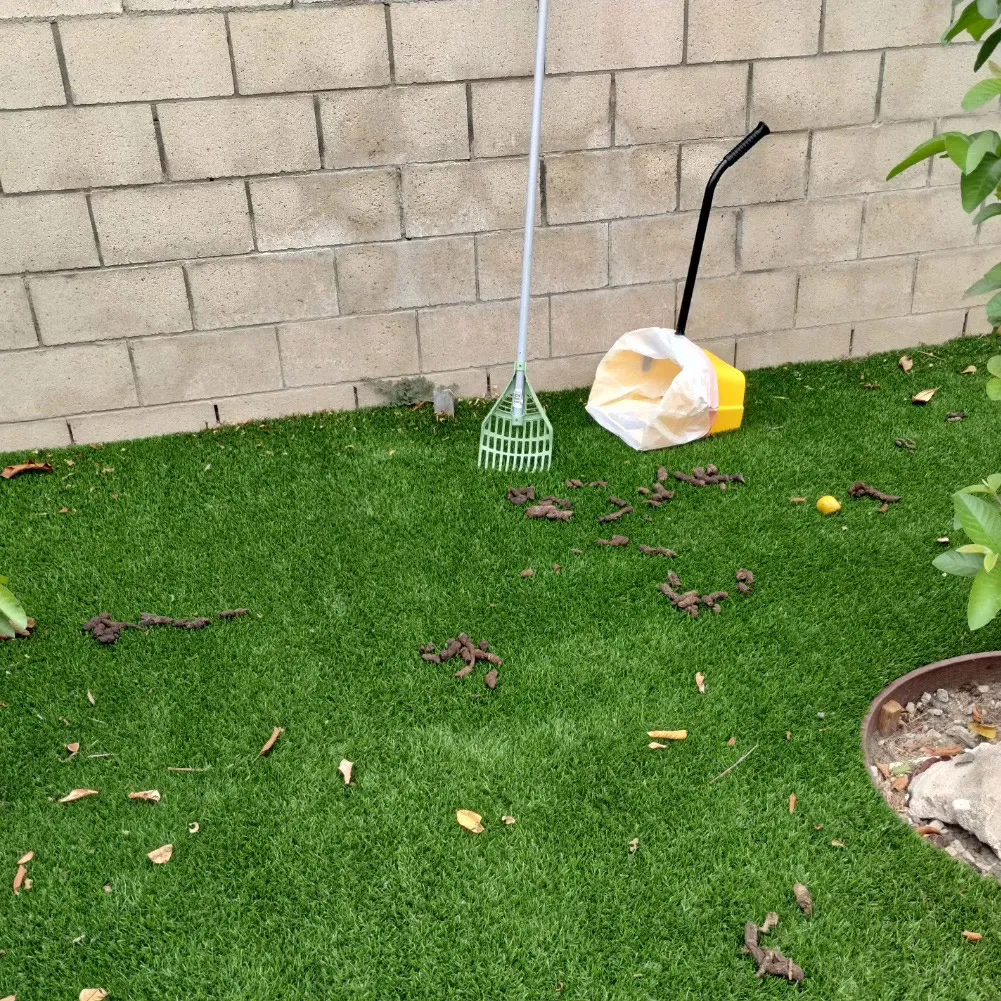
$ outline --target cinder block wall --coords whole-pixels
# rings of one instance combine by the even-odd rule
[[[535,18],[535,0],[416,0],[382,3],[269,0],[0,0],[0,450],[92,442],[378,402],[371,380],[422,373],[467,395],[496,393],[508,378],[515,337]],[[690,336],[743,367],[864,353],[978,332],[986,323],[961,293],[1001,252],[988,244],[1001,227],[977,232],[959,206],[954,169],[936,161],[885,184],[886,170],[920,141],[948,127],[973,76],[971,47],[939,47],[951,4],[943,0],[552,0],[539,232],[530,342],[533,384],[543,389],[587,384],[601,355],[620,333],[641,325],[672,325],[704,183],[721,154],[761,118],[777,133],[731,171],[720,188],[690,328]]]

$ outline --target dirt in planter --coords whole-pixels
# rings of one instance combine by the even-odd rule
[[[908,810],[910,782],[928,768],[940,761],[960,759],[982,743],[991,742],[973,728],[984,728],[989,735],[992,724],[1001,734],[1001,684],[981,685],[969,683],[922,693],[920,698],[903,706],[891,701],[884,705],[880,718],[882,736],[876,740],[876,751],[870,756],[869,767],[874,780],[892,810],[927,840],[1001,883],[1001,858],[974,835],[959,826],[936,820],[916,820]]]

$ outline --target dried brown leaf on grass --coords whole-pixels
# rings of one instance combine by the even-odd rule
[[[797,797],[795,793],[791,793],[789,797],[789,811],[790,815],[794,814],[796,809],[797,803]]]
[[[75,802],[91,796],[99,795],[99,790],[78,788],[73,790],[65,796],[57,801],[61,804],[66,804]]]
[[[473,834],[478,834],[483,833],[485,829],[482,823],[482,816],[470,810],[458,809],[456,812],[456,821],[462,828]]]
[[[92,692],[88,689],[86,696],[88,701],[92,706],[96,706],[96,699]]]
[[[154,790],[135,791],[128,794],[128,799],[133,800],[147,802],[155,804],[160,802],[161,796],[160,791]]]
[[[628,847],[630,854],[634,854],[637,851],[640,844],[640,840],[638,837],[631,840]]]
[[[200,829],[200,823],[193,821],[188,824],[188,833],[192,835],[199,833]]]
[[[188,767],[168,767],[166,771],[173,773],[198,773],[210,771],[210,766],[202,768]]]
[[[678,741],[687,739],[688,734],[688,730],[654,730],[646,732],[648,736],[656,740],[667,740]]]
[[[792,497],[789,502],[796,504],[802,504],[807,502],[807,498],[803,497]]]
[[[846,844],[839,840],[831,840],[831,846],[833,847],[842,848],[846,848]]]
[[[959,374],[964,375],[969,375],[976,374],[977,370],[976,366],[971,364],[962,370]]]
[[[22,855],[18,860],[18,865],[25,865],[32,861],[34,857],[34,851],[30,851]]]
[[[978,722],[969,724],[969,729],[974,733],[990,742],[996,741],[997,736],[997,727],[992,724],[986,724]]]
[[[69,761],[79,753],[80,747],[80,742],[74,742],[64,746],[69,753],[69,755],[64,761]]]
[[[923,390],[913,395],[911,399],[911,402],[916,405],[924,405],[930,402],[937,392],[937,387]]]
[[[9,995],[2,999],[0,999],[0,1001],[17,1001],[16,995],[11,994],[13,995]]]
[[[968,941],[975,943],[980,942],[983,938],[983,934],[974,931],[964,930],[961,935]]]
[[[54,470],[50,463],[27,462],[25,463],[8,466],[0,473],[0,479],[9,480],[26,473],[36,472],[37,473],[50,473]]]
[[[656,750],[666,749],[669,745],[653,741],[652,741],[647,745],[649,749]]]
[[[24,884],[27,873],[27,869],[25,864],[19,864],[13,883],[13,891],[14,895],[20,895],[21,889]]]
[[[808,917],[812,915],[814,907],[814,902],[809,890],[804,884],[796,883],[793,888],[793,892],[797,903],[804,915]]]
[[[705,694],[706,689],[705,682],[705,676],[700,672],[695,673],[695,682],[700,693]]]
[[[279,739],[285,731],[283,727],[275,726],[270,737],[259,753],[258,757],[263,757],[269,755]]]
[[[727,744],[731,748],[736,746],[737,739],[734,735],[728,739]]]
[[[353,767],[353,762],[346,759],[342,759],[338,766],[338,770],[342,776],[344,784],[348,785],[351,783]]]
[[[905,355],[899,359],[898,364],[902,371],[906,373],[911,371],[913,367],[913,361],[909,356]]]
[[[504,815],[501,819],[504,824],[508,826],[515,825],[517,822],[515,817],[511,815]]]
[[[79,995],[79,1001],[104,1001],[110,996],[107,990],[100,988],[84,988]]]
[[[159,865],[166,864],[171,860],[173,853],[173,844],[167,844],[148,853],[148,857],[152,863]]]
[[[768,912],[764,921],[758,930],[763,934],[768,934],[780,923],[780,916],[775,912]]]
[[[526,568],[520,572],[520,576],[524,579],[532,578],[535,574],[535,570],[531,568]]]

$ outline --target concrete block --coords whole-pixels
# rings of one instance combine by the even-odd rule
[[[519,303],[516,299],[504,302],[449,306],[422,310],[418,313],[422,366],[426,370],[447,370],[514,362],[518,329]],[[547,357],[549,353],[549,308],[545,299],[538,299],[531,302],[529,322],[529,358]]]
[[[812,198],[925,186],[928,176],[928,164],[919,165],[899,175],[889,182],[885,180],[887,173],[914,148],[931,137],[934,131],[930,122],[903,122],[878,124],[826,131],[820,130],[813,133],[810,161],[809,192]]]
[[[320,95],[321,120],[324,139],[324,165],[329,168],[465,159],[469,157],[468,129],[465,85],[457,83],[343,91]]]
[[[506,159],[439,164],[408,165],[402,169],[402,194],[405,231],[408,237],[434,236],[523,226],[528,168],[526,159]]]
[[[440,0],[434,3],[397,3],[390,6],[392,39],[397,82],[404,83],[531,75],[534,63],[536,24],[535,0],[507,0],[503,4],[492,0]]]
[[[963,211],[958,192],[947,188],[935,188],[923,190],[886,192],[872,195],[867,200],[863,227],[861,257],[880,257],[890,255],[967,246],[974,243],[976,232],[967,214]]]
[[[193,98],[228,95],[234,91],[223,15],[219,12],[181,16],[158,16],[71,20],[61,24],[60,32],[71,93],[76,104],[107,103],[175,98]]]
[[[38,340],[26,289],[23,280],[19,278],[1,278],[0,283],[0,351],[33,347],[38,346]]]
[[[571,293],[551,297],[551,350],[554,357],[607,351],[619,336],[631,330],[649,326],[671,327],[673,323],[675,296],[673,283],[656,284]]]
[[[126,12],[182,12],[224,8],[228,10],[245,9],[286,8],[291,6],[293,0],[226,0],[222,3],[218,0],[124,0]],[[300,0],[301,4],[307,0]]]
[[[0,24],[0,109],[11,109],[63,105],[66,100],[58,63],[51,25],[43,23],[21,23],[17,24]]]
[[[591,386],[597,367],[604,355],[603,352],[536,360],[531,364],[531,382],[534,389],[539,392],[559,391]],[[503,392],[511,377],[512,367],[508,364],[491,367],[488,372],[490,383],[491,395],[497,397]]]
[[[546,174],[547,217],[550,225],[662,213],[676,208],[677,146],[643,146],[627,149],[550,155],[545,158]]]
[[[935,345],[963,336],[965,317],[965,311],[961,309],[952,311],[863,321],[855,324],[852,351],[852,356],[862,356],[875,353],[920,345]]]
[[[239,254],[253,250],[249,209],[244,184],[238,180],[188,184],[168,184],[134,188],[95,191],[91,195],[91,205],[105,264],[126,264]]]
[[[341,385],[290,389],[273,392],[221,398],[218,403],[220,423],[228,425],[324,412],[356,409],[353,385],[346,383]]]
[[[744,62],[711,65],[694,65],[664,69],[627,71],[616,74],[616,142],[619,146],[732,135],[743,133],[746,118],[748,65]]]
[[[920,119],[960,114],[963,95],[978,80],[973,65],[977,49],[976,45],[950,44],[950,46],[889,50],[885,57],[880,106],[880,117],[885,120]]]
[[[775,131],[828,128],[873,122],[875,118],[881,56],[877,51],[759,62],[755,64],[751,121],[764,120]]]
[[[956,310],[985,304],[994,293],[969,298],[965,296],[966,289],[998,263],[998,250],[993,247],[986,247],[919,255],[914,290],[913,309],[915,313],[930,313],[943,310]]]
[[[368,170],[263,179],[249,182],[258,244],[260,250],[275,250],[399,239],[401,234],[395,172],[391,170]]]
[[[30,271],[43,271],[77,267],[97,266],[99,261],[85,197],[82,193],[0,198],[0,274]]]
[[[474,245],[472,237],[463,237],[371,244],[342,248],[337,253],[338,278],[342,309],[348,313],[409,308],[452,302],[467,302],[475,299]]]
[[[390,83],[389,60],[385,18],[381,5],[372,3],[354,6],[234,13],[229,18],[237,83],[240,93],[246,94],[320,90],[380,85]]]
[[[801,274],[796,315],[796,327],[809,327],[841,322],[901,315],[909,311],[914,264],[912,258],[893,258],[885,260],[872,260],[833,264],[806,270]]]
[[[684,34],[684,0],[632,0],[624,4],[610,4],[605,0],[554,0],[549,23],[547,54],[547,72],[564,73],[676,64],[682,61]]]
[[[0,184],[6,193],[56,189],[137,184],[161,181],[162,175],[150,107],[142,105],[119,105],[102,107],[80,107],[16,112],[0,117]]]
[[[607,147],[610,143],[610,94],[611,78],[608,73],[548,78],[545,88],[541,147],[543,151],[571,150]],[[529,145],[533,83],[529,78],[472,83],[473,150],[476,157],[527,154]]]
[[[793,326],[796,297],[796,274],[792,270],[741,274],[700,280],[696,284],[686,333],[691,339],[700,342],[731,335],[739,336],[760,331],[783,330]]]
[[[140,439],[171,434],[198,432],[216,426],[215,414],[211,402],[196,402],[132,408],[70,417],[67,422],[72,430],[73,440],[75,444],[87,444]]]
[[[176,179],[208,178],[314,170],[320,166],[318,139],[312,99],[306,94],[172,103],[159,105],[159,117],[170,178]]]
[[[742,219],[741,265],[743,270],[749,271],[856,259],[858,255],[859,241],[862,222],[862,201],[856,197],[815,201],[784,202],[752,206],[744,209]]]
[[[537,295],[603,287],[608,283],[608,237],[607,224],[598,223],[576,226],[538,227],[534,239],[532,293]],[[516,298],[520,295],[521,273],[523,254],[523,232],[511,231],[477,235],[477,259],[480,299]]]
[[[851,324],[837,324],[828,326],[805,329],[793,329],[756,334],[740,338],[736,341],[736,366],[743,370],[750,370],[787,364],[821,361],[848,357],[851,343],[852,329]]]
[[[805,198],[807,150],[807,132],[772,135],[727,171],[717,189],[714,202],[718,206],[730,206]],[[700,207],[707,181],[724,154],[736,144],[737,138],[686,143],[682,146],[680,204],[681,209],[695,209]]]
[[[71,444],[67,422],[61,419],[53,419],[6,424],[0,424],[0,453],[22,452],[22,451],[65,447]],[[7,460],[13,458],[8,455]]]
[[[122,0],[0,0],[0,20],[7,19],[65,17],[82,15],[122,13]]]
[[[824,49],[829,52],[833,51],[859,49],[877,49],[915,45],[931,45],[937,43],[950,22],[949,9],[936,0],[827,0],[825,16]]]
[[[417,331],[415,314],[410,311],[379,315],[356,316],[282,324],[279,329],[286,384],[290,386],[316,385],[413,373],[419,371]]]
[[[52,344],[100,340],[190,330],[191,321],[181,266],[164,266],[91,271],[29,278],[29,284],[43,344]]]
[[[691,63],[806,55],[818,52],[821,15],[821,0],[752,0],[739,4],[726,0],[701,0],[689,6],[687,61]]]
[[[698,216],[695,212],[610,222],[610,283],[614,286],[670,280],[684,277],[688,270]],[[707,230],[699,272],[701,278],[732,273],[736,268],[736,242],[737,212],[730,210],[713,210]]]
[[[59,348],[44,348],[6,353],[0,366],[0,423],[32,421],[68,414],[138,405],[126,343],[93,344]]]
[[[335,281],[334,260],[332,251],[315,250],[307,252],[272,254],[194,262],[186,265],[194,310],[195,328],[208,329],[335,315],[339,312]]]
[[[276,332],[272,326],[146,338],[132,342],[132,354],[141,397],[145,405],[209,399],[215,396],[239,395],[281,388],[283,384]]]

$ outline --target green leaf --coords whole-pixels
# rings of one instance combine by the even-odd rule
[[[16,632],[3,615],[0,615],[0,636],[4,637],[8,639],[12,639],[16,637]]]
[[[994,190],[1001,180],[1001,158],[991,154],[986,154],[976,169],[970,173],[962,176],[960,184],[963,208],[969,213],[975,210]]]
[[[962,554],[957,551],[949,550],[938,555],[933,561],[933,565],[941,572],[957,576],[972,577],[976,576],[983,567],[983,557],[975,554]]]
[[[946,151],[950,158],[960,169],[965,171],[968,152],[971,146],[971,139],[963,133],[955,132],[950,132],[945,135],[945,145]]]
[[[979,39],[993,23],[981,15],[977,8],[977,1],[973,0],[962,12],[955,22],[946,30],[942,37],[942,43],[946,44],[965,30],[975,39]]]
[[[961,165],[965,173],[970,173],[977,168],[984,156],[989,153],[997,155],[999,142],[1001,144],[1001,136],[992,130],[986,130],[974,134],[966,155],[965,165]]]
[[[988,359],[986,367],[990,374],[1001,378],[1001,355],[995,355]]]
[[[989,300],[986,306],[987,317],[994,326],[1001,324],[1001,293],[997,293]]]
[[[990,269],[984,276],[967,289],[965,296],[977,295],[996,290],[1001,287],[1001,263]]]
[[[991,78],[980,81],[967,92],[962,101],[962,106],[965,111],[975,110],[1001,94],[1001,79],[992,76]]]
[[[984,480],[989,489],[995,493],[1001,488],[1001,473],[997,473],[991,474]]]
[[[994,552],[989,553],[984,555],[983,564],[983,569],[989,573],[993,571],[998,561],[998,553]]]
[[[27,618],[22,607],[13,594],[4,586],[0,584],[0,616],[6,617],[16,630],[23,631],[27,629]]]
[[[945,151],[945,135],[939,135],[920,144],[909,156],[892,168],[886,179],[889,180],[918,163]]]
[[[974,65],[974,71],[978,71],[990,57],[1001,42],[1001,27],[990,34],[983,42],[980,49]]]
[[[971,631],[977,630],[990,622],[1001,610],[1001,572],[990,573],[985,570],[981,570],[974,579],[970,592],[967,611],[968,617],[968,624]]]
[[[973,224],[981,224],[989,219],[1001,214],[1001,201],[982,207],[973,220]]]
[[[998,0],[977,0],[977,9],[981,17],[991,20],[997,20],[999,15]]]
[[[996,506],[969,492],[962,491],[953,495],[954,509],[962,528],[973,543],[983,545],[996,552],[1001,551],[1001,514]]]
[[[986,385],[986,393],[989,399],[995,402],[1001,402],[1001,378],[991,378]]]

